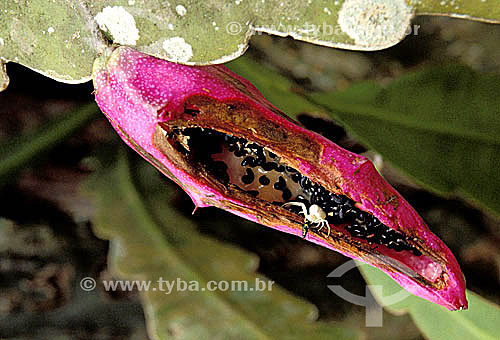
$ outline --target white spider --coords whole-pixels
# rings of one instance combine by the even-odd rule
[[[331,230],[328,221],[324,218],[326,218],[326,214],[324,210],[319,206],[315,204],[310,206],[308,212],[304,203],[298,202],[288,202],[282,205],[284,206],[298,206],[302,208],[302,211],[299,213],[304,215],[305,219],[303,229],[303,233],[302,237],[305,238],[310,227],[308,222],[316,224],[315,228],[318,228],[318,232],[325,227],[328,229],[327,238],[329,237]]]

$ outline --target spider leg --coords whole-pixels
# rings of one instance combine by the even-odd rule
[[[307,220],[308,213],[305,205],[306,204],[300,203],[302,208],[302,212],[301,212],[305,217]]]
[[[317,232],[321,230],[321,222],[316,221],[314,226],[315,232]]]
[[[304,203],[298,202],[287,202],[282,205],[283,207],[286,206],[301,206],[299,207],[305,206]]]
[[[325,220],[325,224],[326,226],[328,231],[327,234],[327,238],[329,237],[331,232],[331,228],[328,222],[326,221]]]
[[[309,222],[308,219],[308,213],[305,204],[300,202],[287,202],[282,205],[283,207],[286,206],[298,206],[302,208],[302,210],[298,213],[304,215],[304,223],[302,229],[302,238],[306,238],[308,231],[310,228]]]
[[[327,238],[329,237],[331,230],[330,226],[329,225],[328,221],[324,220],[322,220],[318,222],[318,228],[317,232],[319,232],[325,227],[326,227],[328,231],[327,234]]]
[[[298,213],[300,214],[304,214],[302,215],[307,216],[307,210],[305,204],[300,202],[287,202],[282,205],[283,207],[286,206],[298,206],[302,208],[302,211]]]
[[[324,221],[322,220],[315,222],[317,223],[316,226],[317,232],[319,232],[323,229],[324,225]]]

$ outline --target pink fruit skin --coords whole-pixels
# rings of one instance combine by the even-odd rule
[[[264,118],[270,119],[296,134],[305,134],[322,144],[324,149],[320,164],[313,164],[300,160],[300,170],[305,176],[327,164],[336,166],[338,182],[342,190],[355,201],[360,209],[370,212],[387,226],[396,230],[409,231],[423,241],[427,248],[444,259],[443,264],[437,264],[428,257],[402,256],[396,252],[390,255],[433,282],[445,271],[447,275],[446,285],[440,289],[420,284],[404,274],[380,268],[409,292],[452,310],[467,308],[464,277],[453,255],[440,239],[431,232],[421,218],[403,197],[380,176],[371,162],[364,157],[347,151],[321,136],[297,125],[280,115],[278,110],[267,101],[252,84],[220,65],[195,67],[176,64],[149,56],[127,47],[118,47],[107,60],[98,59],[94,65],[93,77],[97,104],[126,143],[137,151],[142,150],[141,155],[158,167],[151,159],[155,159],[164,166],[161,171],[179,184],[189,195],[197,207],[204,207],[224,200],[235,201],[212,188],[201,184],[194,178],[174,166],[164,154],[154,147],[152,139],[156,124],[179,116],[183,113],[185,101],[192,96],[201,95],[223,102],[240,101],[249,105]],[[340,251],[313,233],[309,233],[307,239],[327,248]],[[288,226],[270,225],[269,227],[300,236],[300,230]],[[258,223],[257,216],[229,210],[239,216]],[[348,257],[357,258],[354,254],[339,251]],[[246,202],[237,202],[242,206]]]

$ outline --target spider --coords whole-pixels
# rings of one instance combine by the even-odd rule
[[[305,238],[308,232],[311,227],[309,223],[316,224],[315,228],[318,228],[318,232],[325,227],[328,229],[327,237],[329,237],[331,230],[327,220],[326,219],[326,214],[324,210],[319,206],[315,204],[310,206],[308,211],[304,203],[298,202],[288,202],[282,205],[284,206],[298,206],[302,208],[302,211],[299,213],[304,215],[305,219],[302,231],[302,238]]]

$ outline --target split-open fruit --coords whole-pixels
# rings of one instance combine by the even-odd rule
[[[190,196],[197,207],[216,206],[250,220],[285,232],[303,236],[308,240],[380,268],[411,293],[454,310],[467,308],[464,278],[454,256],[439,238],[433,234],[408,202],[381,177],[371,162],[364,157],[347,151],[325,138],[300,126],[269,103],[255,87],[223,66],[207,66],[195,67],[176,64],[149,56],[127,47],[118,47],[109,57],[96,60],[93,76],[97,103],[124,141],[167,176],[180,185]]]

